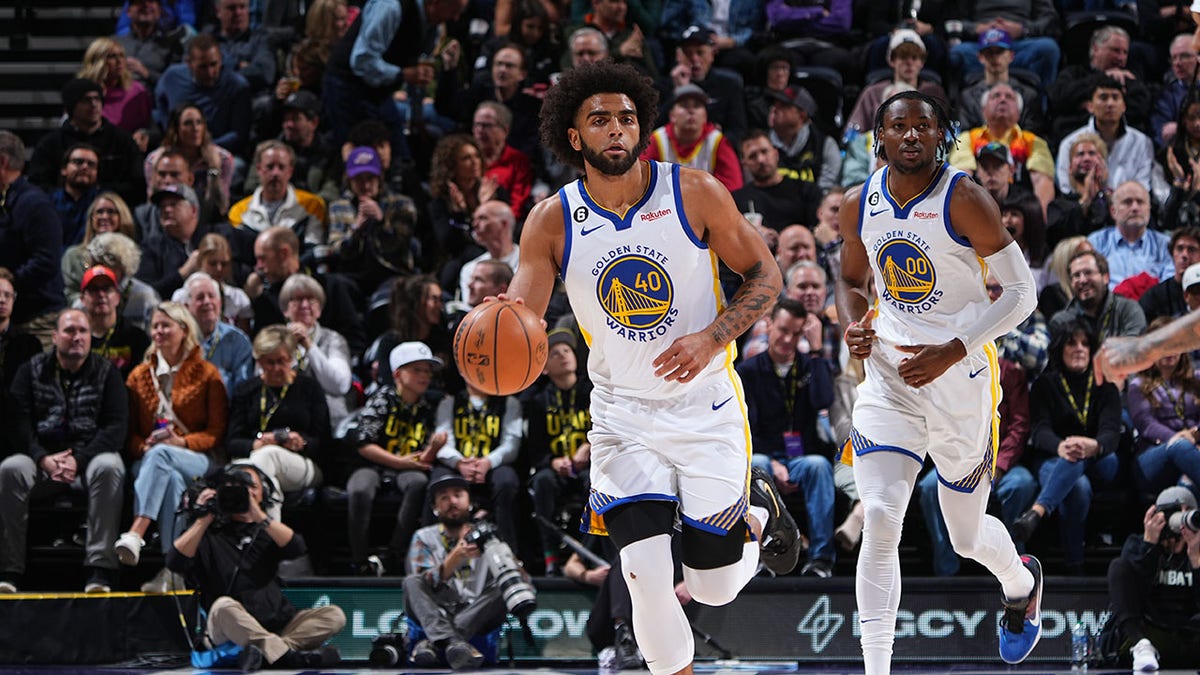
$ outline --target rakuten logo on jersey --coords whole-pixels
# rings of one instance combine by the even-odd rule
[[[641,221],[648,222],[670,215],[672,212],[671,208],[640,214]]]
[[[914,211],[912,216],[917,219],[936,219],[940,217],[940,213],[934,212]]]

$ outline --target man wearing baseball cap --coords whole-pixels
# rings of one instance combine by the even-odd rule
[[[94,265],[83,274],[80,299],[91,328],[91,351],[110,361],[120,372],[122,381],[126,379],[134,367],[141,361],[150,341],[145,331],[125,320],[119,312],[121,297],[117,274],[111,269],[102,265]]]
[[[882,79],[865,87],[860,95],[846,123],[847,128],[854,128],[861,132],[873,132],[875,113],[881,103],[889,96],[903,89],[915,89],[934,97],[946,106],[947,97],[942,85],[921,76],[927,62],[927,49],[920,35],[913,29],[901,28],[892,32],[888,40],[887,59],[893,77]]]
[[[770,134],[771,143],[780,150],[780,167],[797,171],[799,180],[816,183],[823,191],[836,185],[840,174],[842,161],[840,149],[835,139],[826,135],[813,123],[812,118],[817,112],[815,100],[804,87],[794,86],[781,91],[770,91],[767,96],[773,99]]]
[[[447,438],[446,431],[435,431],[435,399],[426,396],[434,371],[445,365],[423,342],[404,342],[393,348],[389,355],[389,364],[393,373],[395,387],[380,388],[370,397],[360,414],[359,423],[347,439],[357,448],[359,465],[351,474],[346,486],[348,498],[348,532],[352,561],[352,573],[381,575],[388,570],[401,575],[409,543],[418,525],[424,505],[430,468]],[[380,490],[401,494],[401,502],[391,537],[385,552],[375,555],[369,545],[368,536],[373,501]]]
[[[553,523],[563,502],[583,503],[587,496],[591,446],[586,436],[591,427],[590,407],[591,381],[586,377],[579,377],[575,335],[568,328],[555,328],[548,333],[549,352],[543,373],[549,378],[544,385],[524,397],[525,415],[528,425],[526,445],[535,474],[530,481],[535,514]],[[547,576],[561,576],[564,560],[559,557],[559,537],[540,521],[539,526]]]
[[[61,163],[68,149],[79,144],[87,144],[95,148],[100,158],[97,181],[101,188],[115,190],[130,204],[140,203],[144,198],[145,191],[144,174],[141,164],[142,155],[129,133],[113,125],[102,116],[103,92],[99,84],[85,78],[76,78],[67,82],[62,91],[62,101],[66,119],[60,127],[43,135],[34,149],[27,172],[30,181],[48,193],[54,190],[59,181]]]
[[[392,277],[410,275],[415,269],[415,251],[419,246],[415,237],[418,214],[416,205],[410,197],[394,192],[384,180],[381,158],[373,147],[359,146],[352,149],[346,159],[345,174],[349,188],[329,205],[329,244],[343,274],[353,279],[363,297],[372,293]]]
[[[197,251],[201,239],[214,230],[213,226],[199,223],[199,200],[194,190],[189,186],[182,184],[162,185],[151,197],[151,202],[157,208],[162,231],[153,235],[142,244],[143,255],[136,277],[149,284],[163,297],[168,298],[183,284],[184,279],[199,270],[199,257]]]
[[[276,138],[292,148],[294,155],[294,167],[291,182],[294,187],[317,194],[328,202],[339,197],[339,186],[334,165],[336,158],[335,150],[318,131],[321,121],[321,102],[314,93],[302,89],[291,93],[281,102],[273,101],[282,112],[281,131]],[[251,166],[245,184],[245,193],[253,193],[262,183],[256,167]],[[271,119],[279,119],[277,112]]]
[[[956,101],[961,128],[974,128],[984,124],[983,107],[979,100],[993,85],[1004,83],[1012,87],[1020,97],[1024,104],[1019,124],[1038,133],[1048,126],[1043,99],[1038,89],[1025,81],[1011,75],[1010,67],[1014,59],[1013,42],[1011,36],[1004,29],[993,27],[979,34],[977,59],[984,69],[982,77],[960,91]]]
[[[670,71],[671,85],[674,90],[687,84],[696,84],[707,93],[709,100],[708,108],[709,118],[720,121],[722,131],[734,143],[738,142],[747,129],[745,97],[740,80],[721,70],[714,70],[713,65],[716,57],[718,36],[710,28],[700,25],[690,25],[682,33],[679,39],[675,62]],[[663,26],[679,25],[683,22],[672,24],[668,19],[673,6],[683,7],[683,3],[668,4],[663,19]]]
[[[650,143],[641,155],[642,159],[672,162],[711,173],[732,192],[743,186],[742,168],[736,153],[728,140],[715,124],[709,121],[707,106],[710,100],[706,92],[696,84],[687,84],[676,88],[668,110],[668,123],[653,131]]]
[[[1156,672],[1161,668],[1192,668],[1200,651],[1200,628],[1195,621],[1200,614],[1200,598],[1193,579],[1200,568],[1200,533],[1196,521],[1197,499],[1190,488],[1173,486],[1162,490],[1143,516],[1143,533],[1129,534],[1119,555],[1108,567],[1108,592],[1112,613],[1097,639],[1097,647],[1102,656],[1115,653],[1118,664],[1131,665],[1134,672]],[[1188,452],[1196,453],[1195,437],[1198,431],[1193,427],[1177,434],[1178,443],[1187,443]]]

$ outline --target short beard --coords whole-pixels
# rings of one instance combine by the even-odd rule
[[[616,160],[610,159],[602,153],[594,151],[585,144],[581,144],[581,152],[586,164],[591,166],[607,176],[621,176],[627,173],[639,159],[638,154],[630,152],[622,159]]]
[[[455,516],[443,515],[445,514],[439,516],[439,522],[446,527],[457,528],[465,525],[470,522],[470,512],[464,512],[460,515]]]

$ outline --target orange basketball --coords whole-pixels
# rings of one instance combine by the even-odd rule
[[[530,386],[542,372],[548,356],[547,335],[539,317],[525,305],[507,301],[491,301],[475,307],[462,319],[454,338],[454,354],[460,373],[469,384],[482,391],[492,395],[507,395],[516,393]]]

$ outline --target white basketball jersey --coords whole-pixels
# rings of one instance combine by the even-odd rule
[[[731,345],[689,383],[668,382],[654,375],[653,360],[679,337],[708,327],[723,306],[715,255],[696,235],[686,218],[679,192],[679,166],[660,162],[649,162],[650,180],[645,195],[623,215],[601,208],[589,195],[582,178],[558,191],[566,229],[561,272],[572,308],[590,348],[588,368],[595,387],[618,395],[652,399],[670,398],[709,381],[711,377],[730,377],[735,348]]]
[[[986,265],[967,241],[954,231],[950,216],[951,195],[958,180],[968,179],[964,173],[943,163],[927,188],[904,204],[899,203],[889,192],[887,186],[888,166],[874,172],[863,187],[860,199],[859,233],[873,269],[878,301],[878,317],[872,322],[878,339],[887,347],[881,351],[893,363],[909,356],[890,348],[895,345],[940,344],[962,334],[963,328],[976,322],[991,303],[986,291]]]

